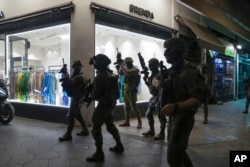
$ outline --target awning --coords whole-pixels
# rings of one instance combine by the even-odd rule
[[[185,25],[190,29],[191,29],[196,36],[197,36],[197,40],[200,47],[205,48],[216,51],[223,53],[224,53],[225,49],[225,46],[221,43],[217,37],[210,32],[204,27],[188,19],[183,17],[184,16],[176,15],[175,18],[176,20]]]

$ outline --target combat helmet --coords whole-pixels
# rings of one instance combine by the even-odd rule
[[[125,63],[133,63],[133,59],[130,57],[126,57],[124,60]]]
[[[106,55],[102,54],[97,54],[97,55],[93,57],[94,61],[94,65],[96,66],[103,67],[107,67],[111,62],[111,61]]]
[[[183,55],[185,55],[187,51],[187,47],[185,41],[183,39],[179,38],[173,38],[166,40],[164,43],[164,48],[168,49],[166,50],[174,51],[178,51]]]
[[[83,66],[80,60],[77,60],[73,62],[72,67],[73,68],[82,68]]]
[[[153,58],[151,58],[148,62],[149,66],[152,66],[159,67],[159,63],[160,64],[158,60],[159,59]]]

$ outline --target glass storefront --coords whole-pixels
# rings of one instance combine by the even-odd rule
[[[5,41],[0,39],[0,79],[5,79]]]
[[[234,69],[235,67],[233,59],[228,58],[225,56],[215,52],[213,53],[214,73],[214,97],[219,100],[225,100],[230,99],[232,100],[234,96],[234,84],[235,86],[234,77]]]
[[[244,81],[248,78],[250,77],[250,59],[249,61],[250,54],[238,54],[238,78],[237,76],[238,80],[238,98],[240,99],[245,98],[245,90]]]
[[[146,65],[148,65],[148,61],[152,58],[156,58],[160,61],[163,61],[165,66],[168,68],[171,66],[167,63],[165,58],[163,54],[164,50],[163,46],[164,40],[162,39],[152,37],[132,32],[125,30],[114,28],[98,24],[96,24],[96,40],[95,38],[96,43],[95,52],[96,54],[101,53],[105,54],[111,59],[112,63],[110,67],[116,74],[116,70],[117,71],[113,63],[116,62],[116,56],[118,51],[122,53],[122,58],[131,57],[134,61],[133,65],[141,71],[142,69],[139,62],[138,53],[140,52],[144,59]],[[144,74],[141,74],[141,82],[140,80],[138,99],[139,102],[146,101],[150,98],[150,93],[142,78]]]
[[[9,78],[10,86],[9,90],[10,92],[10,101],[43,104],[63,106],[69,106],[69,100],[65,93],[62,90],[61,84],[58,80],[62,77],[59,72],[63,64],[62,60],[69,65],[70,63],[70,23],[60,25],[41,29],[39,29],[13,34],[8,34],[6,37],[6,54],[7,58],[6,62],[7,70],[7,77]],[[0,64],[1,62],[1,53],[0,55]]]

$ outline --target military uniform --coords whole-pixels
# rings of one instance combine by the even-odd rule
[[[71,97],[71,101],[69,109],[69,111],[67,114],[67,123],[68,125],[66,133],[61,137],[60,136],[59,141],[64,141],[73,139],[71,133],[74,127],[75,123],[75,118],[79,121],[82,127],[82,131],[79,133],[77,133],[77,135],[84,136],[89,134],[89,132],[86,126],[85,120],[84,120],[79,107],[81,97],[82,97],[84,92],[84,88],[87,84],[87,79],[83,74],[78,68],[82,68],[81,62],[79,61],[75,61],[72,66],[75,70],[71,76],[69,77],[71,78],[65,77],[63,82],[62,84],[64,88],[67,92],[70,97]]]
[[[164,46],[166,49],[164,55],[169,63],[173,65],[169,70],[169,71],[168,86],[169,100],[168,98],[169,104],[164,105],[161,110],[161,111],[169,116],[168,133],[168,143],[167,158],[168,162],[171,167],[179,167],[183,166],[188,167],[193,167],[192,162],[186,151],[188,144],[189,137],[194,125],[195,118],[195,114],[198,106],[203,98],[203,86],[201,81],[198,77],[197,73],[194,68],[189,68],[184,60],[184,56],[187,50],[185,42],[179,38],[172,38],[164,42]]]
[[[247,114],[248,112],[248,111],[250,100],[250,78],[249,78],[245,81],[244,85],[245,83],[245,87],[244,87],[246,94],[245,111],[244,109],[243,113]]]
[[[155,135],[154,122],[154,114],[153,116],[154,111],[158,111],[157,112],[160,123],[160,133],[153,138],[156,140],[160,140],[165,139],[165,130],[167,121],[166,116],[161,113],[160,111],[159,100],[160,92],[152,83],[153,79],[157,79],[160,80],[159,75],[159,62],[157,59],[153,58],[149,60],[149,68],[152,72],[152,73],[148,79],[145,78],[145,82],[149,89],[150,93],[152,96],[149,101],[148,106],[146,113],[146,116],[148,120],[149,126],[150,127],[149,131],[142,133],[142,135],[147,136],[153,136]]]
[[[138,119],[138,123],[137,128],[141,128],[141,116],[140,111],[137,106],[136,101],[137,103],[137,88],[140,77],[139,74],[139,70],[132,65],[133,61],[132,58],[128,57],[124,59],[124,61],[127,65],[126,66],[129,64],[129,67],[122,67],[125,68],[126,73],[123,70],[125,77],[123,94],[124,106],[125,115],[125,119],[124,123],[123,123],[118,126],[130,126],[130,121],[129,123],[130,116],[130,112],[134,112],[136,115]]]
[[[198,67],[198,69],[201,75],[203,82],[205,91],[204,89],[204,93],[203,102],[202,106],[204,114],[204,122],[202,123],[206,124],[208,121],[208,103],[211,96],[211,91],[212,79],[208,73],[207,75],[206,66],[205,64],[200,64]]]
[[[115,146],[110,148],[110,151],[117,152],[123,152],[124,150],[123,146],[120,139],[120,135],[118,130],[113,122],[113,111],[116,105],[116,103],[118,96],[116,97],[110,94],[112,88],[115,88],[116,85],[111,85],[109,79],[110,81],[110,76],[113,75],[111,70],[107,68],[108,64],[110,64],[110,60],[104,55],[100,54],[94,57],[94,58],[96,62],[94,63],[98,64],[98,62],[102,61],[103,65],[102,66],[104,67],[98,67],[98,65],[96,65],[97,71],[98,69],[97,74],[93,82],[94,87],[93,92],[93,100],[99,101],[94,111],[92,119],[93,125],[91,132],[93,137],[95,141],[96,148],[96,152],[91,156],[86,159],[88,161],[104,161],[104,154],[102,148],[103,143],[102,128],[103,123],[105,123],[107,128],[108,132],[112,135],[116,142]],[[118,85],[118,81],[117,79],[117,83]],[[104,62],[107,61],[106,63]]]

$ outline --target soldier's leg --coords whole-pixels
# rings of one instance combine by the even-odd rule
[[[134,112],[137,117],[138,122],[137,127],[139,130],[142,126],[141,115],[139,108],[138,108],[136,103],[137,99],[137,97],[136,93],[133,92],[132,94],[131,92],[129,97],[131,98],[129,98],[132,111]]]
[[[160,122],[160,130],[159,134],[154,137],[155,140],[164,140],[165,138],[165,137],[166,122],[167,122],[166,116],[161,113],[159,109],[158,111],[158,118]]]
[[[85,136],[89,135],[89,131],[88,130],[84,119],[81,113],[80,108],[76,114],[76,118],[80,123],[82,128],[81,132],[77,133],[77,135],[81,136]]]
[[[130,126],[130,112],[131,108],[129,98],[125,92],[124,94],[123,98],[124,96],[123,102],[124,100],[124,109],[125,119],[123,123],[119,124],[119,126]]]
[[[183,166],[191,167],[193,166],[191,160],[186,152],[186,151],[188,144],[189,137],[194,125],[194,116],[189,116],[184,119],[180,120],[177,120],[181,118],[179,117],[178,116],[171,120],[172,122],[171,128],[171,132],[169,140],[167,155],[168,162],[170,166],[181,166],[183,163]],[[180,123],[181,121],[181,125]]]
[[[95,141],[96,148],[96,152],[90,156],[85,159],[88,161],[93,162],[100,161],[104,161],[105,158],[104,153],[102,148],[103,142],[102,130],[101,127],[104,122],[105,118],[105,114],[102,112],[102,108],[99,106],[98,105],[93,114],[92,120],[93,126],[91,132],[92,135]]]
[[[154,136],[155,134],[154,123],[154,119],[153,112],[155,111],[155,107],[150,106],[150,104],[148,104],[148,108],[146,112],[146,116],[148,120],[149,126],[149,130],[145,132],[142,133],[143,136]]]
[[[204,120],[204,122],[202,123],[207,124],[208,120],[208,99],[207,97],[203,104]]]
[[[107,111],[105,123],[106,125],[107,131],[112,135],[116,142],[116,145],[115,146],[110,148],[110,151],[117,152],[124,152],[124,148],[120,139],[120,137],[119,130],[118,130],[113,122],[113,118],[112,109],[109,111]]]
[[[75,118],[77,106],[76,100],[75,102],[74,98],[72,98],[71,101],[70,107],[66,117],[67,119],[67,130],[63,136],[61,137],[59,137],[59,141],[65,141],[72,140],[72,136],[71,134],[75,124]]]

